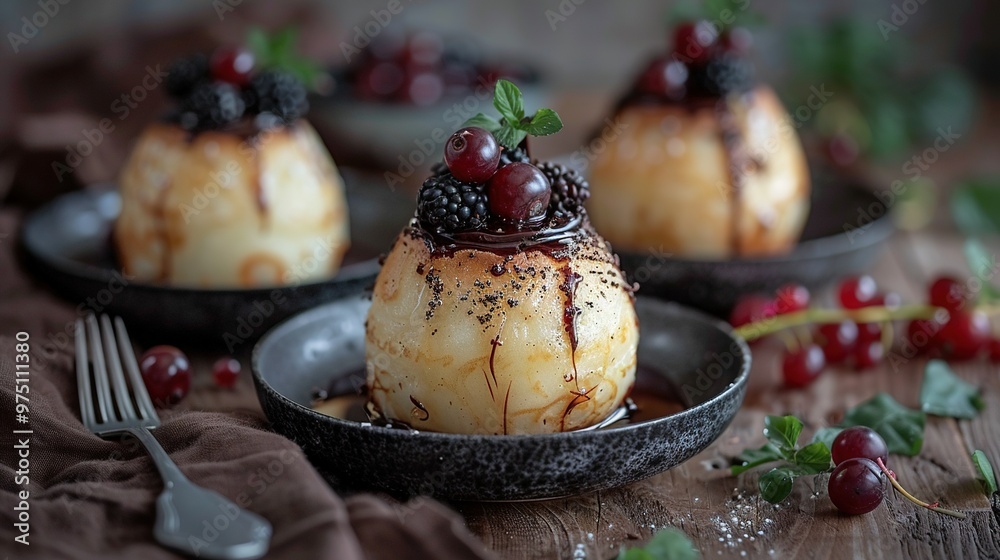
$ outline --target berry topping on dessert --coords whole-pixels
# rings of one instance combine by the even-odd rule
[[[589,194],[587,182],[574,170],[553,163],[532,161],[527,151],[527,136],[550,134],[559,130],[562,124],[555,112],[543,108],[530,118],[525,116],[520,92],[512,83],[502,80],[497,83],[497,100],[494,104],[503,116],[498,120],[479,114],[451,136],[445,147],[445,162],[433,165],[431,177],[425,181],[418,196],[417,218],[426,230],[436,233],[453,233],[480,231],[497,234],[538,230],[556,220],[565,220],[579,215]]]
[[[277,67],[263,65],[253,53],[243,48],[224,47],[218,49],[209,57],[199,54],[176,61],[170,68],[166,80],[166,89],[179,105],[178,121],[186,130],[197,131],[223,128],[238,122],[245,116],[264,115],[268,117],[259,122],[274,124],[288,124],[303,116],[308,110],[307,88],[297,75]]]
[[[712,23],[705,21],[684,23],[675,30],[673,50],[668,56],[660,56],[651,61],[640,75],[628,100],[661,99],[709,98],[750,91],[755,85],[753,64],[747,57],[752,41],[750,34],[743,28],[734,28],[720,32]]]

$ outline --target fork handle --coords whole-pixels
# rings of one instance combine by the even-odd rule
[[[159,543],[197,557],[227,560],[260,558],[267,552],[272,532],[270,523],[258,515],[240,507],[220,494],[196,485],[186,478],[148,429],[144,428],[130,428],[125,431],[137,438],[149,453],[164,481],[164,489],[157,499],[157,514],[154,529],[154,536]]]

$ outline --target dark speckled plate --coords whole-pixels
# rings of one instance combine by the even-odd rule
[[[811,211],[800,241],[789,254],[773,258],[737,259],[718,261],[675,258],[668,255],[619,253],[622,267],[632,279],[640,283],[640,293],[684,304],[724,317],[742,295],[759,292],[770,293],[785,283],[795,282],[816,290],[843,276],[864,272],[872,266],[894,229],[887,207],[867,189],[833,177],[815,178]]]
[[[364,324],[369,301],[350,298],[315,308],[283,323],[264,336],[253,351],[253,376],[260,402],[274,429],[300,444],[320,472],[338,489],[383,491],[401,497],[427,495],[457,501],[533,500],[579,494],[623,485],[657,474],[692,457],[717,439],[742,404],[750,365],[750,352],[742,340],[733,337],[725,325],[698,312],[652,299],[638,298],[637,311],[640,319],[639,384],[668,384],[687,409],[671,415],[640,422],[587,431],[542,435],[481,436],[409,431],[379,427],[319,414],[308,407],[314,390],[336,381],[363,383],[362,379],[350,380],[364,368]],[[660,368],[658,373],[643,367],[645,363]]]
[[[407,197],[390,192],[383,182],[356,173],[344,172],[348,203],[350,208],[352,246],[338,275],[328,280],[274,288],[248,289],[213,289],[183,288],[125,280],[117,269],[111,249],[110,233],[120,208],[119,195],[112,189],[84,191],[65,195],[29,216],[24,225],[21,238],[26,265],[39,278],[82,309],[120,315],[132,330],[153,335],[157,343],[180,342],[236,351],[249,348],[270,327],[295,314],[320,304],[364,290],[371,285],[378,270],[377,256],[387,248],[412,214],[412,201]]]

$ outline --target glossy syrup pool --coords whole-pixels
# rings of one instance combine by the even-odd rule
[[[670,381],[655,369],[640,363],[637,370],[636,382],[624,405],[618,409],[605,421],[586,430],[616,427],[650,421],[676,414],[687,408]],[[369,423],[370,419],[366,411],[367,395],[364,387],[355,390],[356,381],[365,378],[362,370],[337,377],[327,389],[316,389],[311,407],[314,411],[343,420],[362,423]],[[388,427],[406,428],[408,426],[394,424]]]

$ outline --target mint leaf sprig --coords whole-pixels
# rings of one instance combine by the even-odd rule
[[[513,150],[529,135],[542,136],[553,134],[562,129],[563,124],[557,113],[551,109],[541,108],[534,115],[526,117],[522,92],[511,81],[500,79],[495,84],[493,104],[502,117],[498,120],[480,112],[463,123],[464,127],[474,126],[486,129],[493,134],[499,143],[508,149]]]
[[[269,35],[266,31],[258,27],[253,27],[247,32],[246,45],[253,53],[259,66],[263,68],[278,68],[291,73],[297,77],[310,89],[315,89],[319,86],[323,76],[323,72],[320,66],[312,60],[301,55],[296,50],[297,32],[294,28],[289,27]]]
[[[781,461],[783,465],[773,468],[759,478],[758,485],[762,497],[769,502],[778,503],[785,499],[791,492],[795,478],[803,475],[818,474],[830,470],[832,463],[831,453],[827,444],[822,441],[814,441],[800,448],[798,442],[803,426],[803,422],[794,416],[766,416],[764,434],[769,442],[759,449],[747,449],[737,457],[741,464],[732,466],[731,471],[735,475],[765,464]]]
[[[615,560],[697,560],[700,555],[687,535],[679,529],[672,527],[667,527],[657,532],[645,546],[641,547],[622,548]]]

